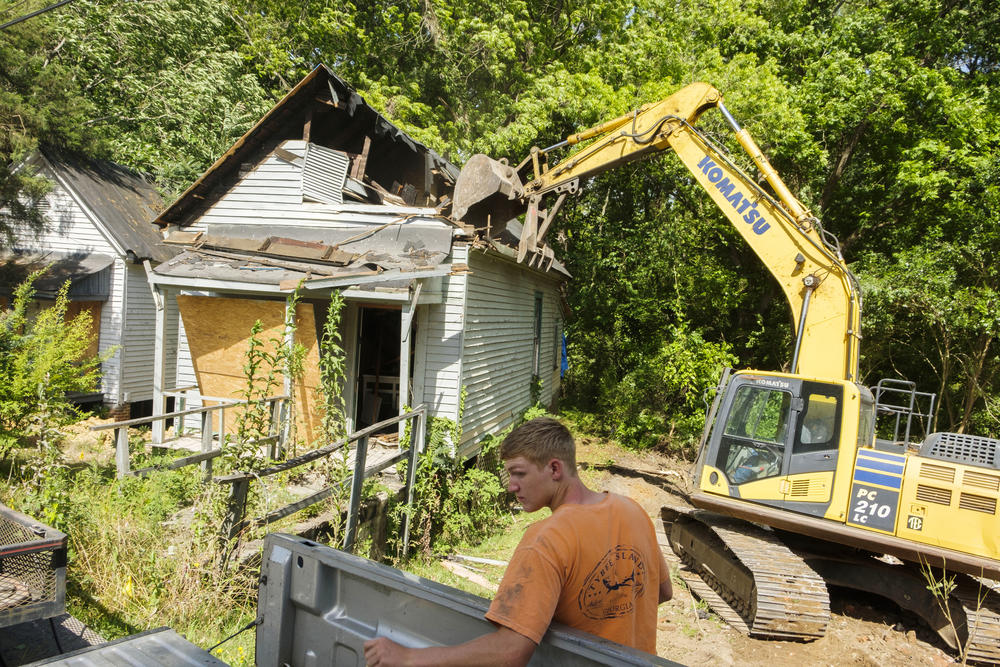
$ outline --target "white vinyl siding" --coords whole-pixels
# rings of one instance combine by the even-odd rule
[[[391,211],[386,211],[382,206],[352,202],[333,204],[303,201],[302,159],[293,164],[272,154],[245,175],[186,230],[191,231],[204,228],[210,232],[212,226],[217,224],[240,225],[245,227],[295,225],[301,227],[317,227],[329,229],[356,229],[361,232],[367,227],[380,226],[407,215],[427,215],[419,224],[436,227],[448,226],[444,222],[431,218],[435,214],[432,209],[394,206]],[[305,158],[306,141],[285,141],[280,147],[300,158]]]
[[[418,320],[417,358],[413,360],[414,368],[422,370],[422,382],[415,382],[422,395],[419,399],[428,406],[431,415],[457,420],[460,400],[461,382],[461,358],[467,278],[465,274],[445,276],[442,282],[442,304],[417,305],[422,311]],[[466,246],[453,246],[452,261],[457,264],[466,263],[468,252]]]
[[[143,265],[126,264],[128,292],[125,301],[127,313],[123,323],[124,330],[122,344],[123,353],[122,368],[122,391],[125,402],[136,402],[152,399],[155,335],[155,307]]]
[[[472,441],[487,433],[502,430],[531,405],[536,295],[541,295],[542,311],[539,363],[541,385],[540,402],[546,406],[555,394],[558,384],[558,371],[553,372],[553,328],[559,324],[558,294],[557,283],[553,278],[492,254],[473,252],[470,257],[462,364],[462,382],[468,393],[464,413],[465,439]]]

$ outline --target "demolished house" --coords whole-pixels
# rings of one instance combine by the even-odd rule
[[[406,406],[427,405],[431,416],[463,422],[459,453],[472,454],[481,436],[504,429],[535,401],[550,404],[558,394],[563,312],[559,288],[568,276],[562,266],[550,256],[536,268],[517,261],[512,245],[447,217],[458,169],[390,123],[325,66],[313,70],[158,218],[168,245],[182,252],[151,271],[149,279],[159,296],[157,410],[179,380],[170,351],[177,347],[179,328],[186,332],[198,388],[203,398],[237,398],[247,384],[240,371],[255,320],[262,321],[262,338],[281,334],[288,295],[299,285],[295,340],[307,349],[303,376],[294,393],[301,435],[310,442],[319,436],[319,346],[332,289],[345,297],[340,330],[346,361],[346,382],[342,392],[351,431],[399,414]]]
[[[31,306],[36,312],[51,305],[63,283],[70,281],[68,319],[85,310],[91,313],[93,340],[89,354],[111,354],[102,364],[101,384],[96,394],[71,397],[74,401],[103,403],[115,417],[127,418],[133,413],[148,413],[152,404],[155,308],[142,261],[158,264],[174,255],[169,248],[160,243],[160,230],[150,222],[163,208],[162,200],[151,182],[141,175],[111,162],[96,160],[44,146],[33,153],[20,168],[29,168],[52,181],[52,188],[40,203],[47,224],[39,234],[23,225],[14,227],[15,245],[0,252],[0,300],[9,301],[16,286],[36,270],[47,269],[34,283],[35,295]]]

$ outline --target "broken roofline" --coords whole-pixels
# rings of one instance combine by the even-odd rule
[[[445,182],[453,184],[458,174],[458,169],[434,151],[410,137],[374,109],[350,86],[325,65],[318,65],[277,103],[248,131],[241,137],[168,207],[153,222],[164,226],[172,224],[186,225],[191,222],[190,215],[204,205],[212,191],[225,176],[257,151],[265,138],[280,131],[280,121],[289,119],[300,109],[315,100],[304,98],[319,86],[316,80],[325,75],[331,104],[345,111],[351,119],[360,110],[375,117],[372,132],[377,136],[389,136],[392,141],[402,143],[415,153],[425,155],[434,173]],[[236,165],[227,169],[222,168],[232,163]],[[296,101],[301,103],[294,107]]]

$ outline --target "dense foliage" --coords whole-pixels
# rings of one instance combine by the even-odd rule
[[[40,139],[106,153],[118,161],[157,174],[166,190],[178,191],[212,161],[280,95],[319,62],[329,64],[393,121],[459,163],[476,151],[519,161],[533,144],[543,146],[698,80],[710,81],[726,94],[727,105],[758,140],[792,189],[842,241],[845,256],[864,285],[863,380],[903,376],[940,395],[939,427],[1000,435],[1000,399],[998,235],[1000,7],[990,0],[599,0],[583,3],[541,1],[419,0],[332,3],[320,0],[80,1],[0,32],[0,171],[0,203],[37,198],[43,186],[8,168]],[[722,364],[777,369],[787,365],[791,347],[790,312],[769,274],[672,157],[631,165],[595,179],[560,215],[556,245],[575,277],[571,287],[569,401],[598,415],[603,427],[634,443],[687,442],[696,434],[702,395]],[[0,0],[0,21],[42,4]],[[708,114],[701,127],[723,135],[718,114]],[[31,211],[14,206],[11,214],[31,218]]]
[[[0,460],[6,457],[11,449],[29,439],[43,450],[53,439],[52,429],[70,421],[76,414],[66,395],[73,392],[86,393],[94,391],[98,385],[100,358],[87,356],[92,339],[91,312],[84,310],[74,317],[67,318],[69,283],[64,284],[54,300],[40,308],[31,302],[35,292],[33,285],[39,274],[35,273],[17,287],[9,310],[0,313],[0,397]]]

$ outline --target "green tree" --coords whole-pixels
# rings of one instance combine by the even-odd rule
[[[226,4],[209,0],[174,0],[127,2],[108,0],[76,0],[59,23],[59,62],[73,73],[93,109],[91,116],[83,121],[81,128],[105,141],[111,156],[118,162],[155,175],[158,185],[169,193],[177,193],[187,187],[261,117],[273,102],[237,51],[242,40]]]
[[[41,231],[45,222],[39,204],[51,185],[23,164],[23,160],[37,147],[39,139],[72,148],[95,151],[99,148],[83,129],[93,107],[84,95],[72,70],[58,61],[59,38],[55,26],[56,19],[48,14],[8,27],[0,33],[0,234],[7,245],[11,244],[18,229]],[[24,3],[0,0],[0,23],[15,18],[27,9]]]

